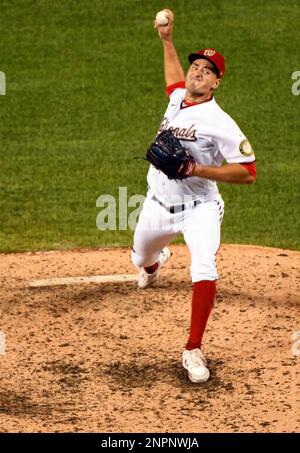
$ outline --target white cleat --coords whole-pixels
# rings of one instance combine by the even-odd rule
[[[155,282],[157,281],[159,274],[160,270],[167,262],[170,258],[171,254],[170,250],[166,247],[165,246],[160,253],[158,260],[158,267],[156,271],[154,273],[150,274],[147,273],[144,268],[141,268],[139,272],[138,279],[138,287],[142,289],[143,289],[150,286]]]
[[[188,372],[189,379],[194,383],[199,383],[207,381],[210,377],[210,373],[207,367],[207,363],[205,358],[200,349],[197,348],[192,350],[185,350],[183,353],[183,366]]]

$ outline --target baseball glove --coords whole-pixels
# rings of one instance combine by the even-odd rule
[[[158,135],[155,140],[148,149],[146,155],[147,160],[150,161],[153,166],[167,175],[169,179],[183,179],[191,176],[196,164],[194,159],[189,155],[187,150],[182,146],[179,140],[173,134],[170,130],[165,130]]]

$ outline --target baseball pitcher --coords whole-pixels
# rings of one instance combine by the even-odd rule
[[[219,88],[225,71],[225,58],[213,48],[207,48],[191,53],[188,57],[190,68],[185,76],[173,42],[172,35],[174,20],[173,11],[165,9],[166,22],[155,20],[155,27],[162,42],[164,54],[164,73],[169,104],[162,120],[157,136],[149,148],[146,155],[151,164],[147,176],[148,192],[134,235],[132,258],[134,265],[139,268],[138,287],[144,289],[155,283],[161,269],[170,258],[170,252],[167,246],[178,234],[182,234],[191,254],[190,272],[193,285],[190,331],[183,355],[183,366],[188,372],[189,379],[196,384],[206,381],[210,375],[202,349],[202,341],[207,322],[213,306],[216,293],[216,282],[218,275],[216,265],[216,254],[220,245],[220,231],[224,210],[224,202],[218,190],[217,182],[245,184],[253,183],[256,177],[255,156],[249,141],[232,118],[221,109],[214,97],[214,91]]]

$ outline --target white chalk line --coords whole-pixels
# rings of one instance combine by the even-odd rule
[[[85,283],[109,283],[132,282],[137,281],[137,274],[117,274],[115,275],[108,275],[88,276],[76,277],[56,278],[36,280],[29,281],[29,287],[41,287],[52,286],[69,285],[73,285]]]

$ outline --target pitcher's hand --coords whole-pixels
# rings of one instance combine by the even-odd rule
[[[174,16],[171,10],[167,9],[162,10],[167,13],[167,15],[169,20],[167,25],[159,25],[154,19],[154,28],[157,29],[158,33],[159,36],[162,41],[171,41],[172,39],[173,28],[174,20]]]

